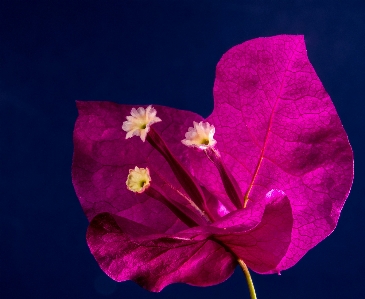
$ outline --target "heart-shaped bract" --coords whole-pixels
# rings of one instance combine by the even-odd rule
[[[154,123],[145,143],[138,136],[125,140],[126,134],[122,127],[133,106],[116,104],[109,102],[77,102],[79,116],[75,124],[72,176],[77,195],[90,224],[87,234],[87,241],[91,251],[102,269],[112,278],[118,281],[132,280],[151,291],[159,291],[169,283],[182,282],[199,286],[207,286],[222,282],[232,274],[238,259],[242,259],[251,269],[259,273],[277,273],[292,266],[309,250],[331,233],[335,227],[353,181],[353,155],[347,136],[331,101],[308,59],[303,37],[282,35],[248,41],[229,50],[218,63],[214,91],[214,111],[206,120],[192,112],[154,105],[160,121]],[[219,158],[219,163],[212,163],[204,151],[185,146],[181,141],[190,126],[203,121],[215,126],[214,146]],[[158,200],[148,192],[137,194],[127,189],[126,182],[129,170],[137,167],[149,168],[152,186],[157,189],[163,200]],[[152,133],[162,139],[169,152],[167,156],[158,151],[151,140]],[[211,216],[208,223],[186,199],[190,197],[193,202],[197,193],[196,203]],[[233,186],[242,192],[245,202],[232,202],[229,187]],[[217,171],[218,164],[224,165],[225,173]],[[179,213],[174,212],[167,201],[179,209]],[[196,189],[196,193],[188,188],[190,183]]]

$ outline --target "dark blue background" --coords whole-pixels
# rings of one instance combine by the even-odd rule
[[[365,202],[364,166],[365,70],[365,1],[282,0],[278,1],[261,0],[249,1],[198,0],[92,1],[62,1],[0,0],[0,7],[0,294],[1,298],[185,298],[249,298],[246,284],[239,268],[227,282],[214,287],[200,288],[179,284],[169,286],[159,294],[150,293],[131,282],[115,283],[100,270],[85,242],[85,232],[88,224],[73,190],[70,172],[73,148],[72,139],[73,126],[77,115],[75,100],[109,100],[120,103],[153,103],[194,111],[208,117],[213,108],[212,89],[216,65],[222,54],[235,45],[252,38],[282,34],[304,34],[310,59],[336,107],[348,134],[355,153],[356,178],[351,194],[344,208],[337,228],[333,234],[307,254],[298,264],[280,275],[252,275],[259,298],[361,298],[365,292],[364,224]]]

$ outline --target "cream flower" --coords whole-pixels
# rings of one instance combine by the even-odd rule
[[[156,116],[157,112],[150,104],[146,109],[139,107],[138,109],[132,108],[131,111],[131,115],[127,117],[127,121],[124,121],[123,124],[122,129],[127,132],[126,139],[130,138],[133,136],[140,136],[141,140],[145,142],[146,137],[151,125],[157,122],[159,122],[162,120]]]
[[[143,193],[150,185],[151,179],[148,168],[138,168],[136,165],[135,169],[130,169],[129,172],[126,183],[128,190],[133,191],[131,192]]]
[[[188,131],[185,135],[186,139],[182,140],[182,143],[187,146],[192,147],[196,147],[200,149],[204,150],[210,147],[213,147],[216,143],[216,139],[215,141],[213,137],[215,132],[215,127],[207,122],[200,122],[198,123],[193,121],[194,127],[189,127]]]

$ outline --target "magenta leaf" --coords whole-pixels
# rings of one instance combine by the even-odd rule
[[[91,251],[102,269],[116,281],[133,280],[150,291],[159,291],[168,284],[179,282],[200,286],[207,286],[222,282],[232,274],[238,258],[243,260],[249,268],[259,273],[277,273],[294,265],[310,249],[320,242],[334,230],[353,181],[353,155],[347,136],[331,101],[308,59],[302,36],[277,36],[248,41],[229,50],[218,63],[214,91],[214,112],[205,120],[215,127],[215,150],[199,150],[181,144],[187,129],[195,122],[203,121],[202,117],[192,112],[154,105],[161,122],[154,122],[144,143],[138,136],[127,139],[122,127],[133,106],[102,102],[77,102],[79,113],[74,132],[74,155],[72,169],[72,180],[78,197],[90,224],[87,234],[87,241]],[[126,181],[130,168],[149,168],[151,183],[144,193],[134,193],[127,189]]]

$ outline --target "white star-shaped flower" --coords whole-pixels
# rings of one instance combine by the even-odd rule
[[[127,121],[124,121],[123,124],[122,129],[127,132],[126,139],[130,138],[134,136],[140,136],[141,140],[145,142],[146,137],[151,125],[157,122],[159,122],[162,120],[156,116],[157,112],[150,104],[146,109],[139,107],[138,109],[132,108],[131,111],[131,115],[127,117]]]
[[[190,127],[189,126],[188,131],[185,135],[186,139],[182,140],[183,144],[189,147],[195,147],[204,150],[210,147],[212,147],[216,144],[216,140],[213,138],[215,131],[215,127],[207,122],[198,122],[200,123],[194,122],[193,121],[194,127]]]

